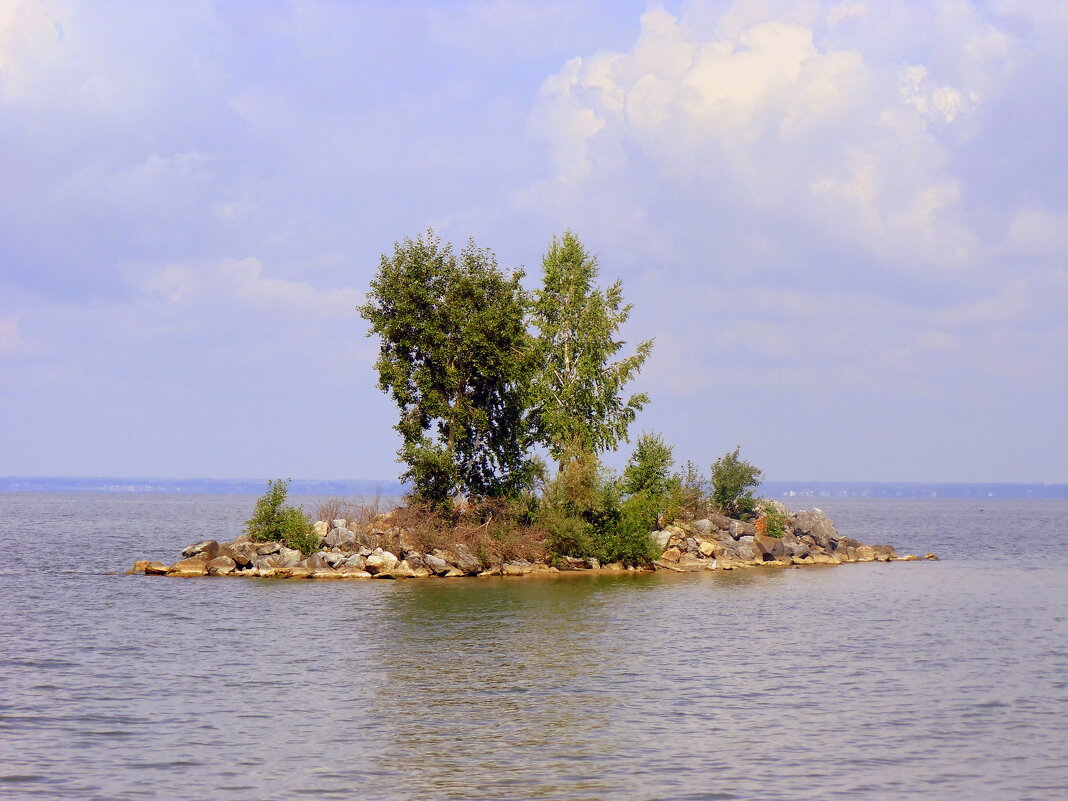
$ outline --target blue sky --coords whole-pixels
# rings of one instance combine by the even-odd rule
[[[1068,5],[1061,2],[522,2],[82,2],[0,1],[0,475],[395,477],[394,409],[375,386],[374,345],[355,310],[384,250],[429,226],[458,244],[469,236],[534,274],[551,235],[570,227],[598,254],[605,282],[620,277],[635,308],[625,339],[657,338],[653,355],[635,386],[653,397],[634,429],[663,432],[680,457],[706,465],[735,444],[773,480],[1068,481]]]

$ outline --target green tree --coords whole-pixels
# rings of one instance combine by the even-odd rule
[[[640,370],[652,349],[652,340],[640,343],[632,355],[615,359],[625,342],[615,339],[616,331],[627,319],[632,307],[624,304],[620,280],[604,290],[595,287],[599,266],[573,232],[554,238],[543,259],[543,285],[534,295],[530,319],[538,333],[534,349],[536,369],[531,382],[531,401],[538,438],[547,448],[562,467],[569,450],[596,453],[612,448],[627,437],[628,427],[649,398],[642,392],[623,399],[622,389]]]
[[[633,495],[644,493],[654,497],[663,497],[669,492],[672,482],[671,468],[674,462],[672,449],[659,434],[643,433],[638,440],[634,451],[624,470],[622,490],[626,495]]]
[[[760,484],[763,475],[762,471],[750,463],[740,459],[740,447],[736,447],[733,452],[729,452],[715,461],[712,468],[712,502],[726,515],[736,518],[743,518],[752,514],[756,502],[751,491]]]
[[[257,499],[252,516],[245,524],[246,533],[254,541],[281,541],[289,547],[300,550],[306,555],[313,553],[318,549],[320,542],[311,522],[303,510],[285,503],[290,479],[282,480],[278,479],[269,482],[266,493]]]
[[[526,299],[521,285],[522,271],[505,273],[498,269],[494,254],[470,241],[458,256],[430,230],[425,235],[395,243],[392,255],[383,254],[365,303],[358,309],[381,341],[377,366],[380,388],[390,394],[399,407],[400,419],[395,428],[403,436],[398,458],[408,466],[401,479],[413,482],[416,499],[445,509],[455,495],[500,496],[530,484],[535,468],[526,451],[529,440],[525,393],[530,372],[531,346],[525,320]]]

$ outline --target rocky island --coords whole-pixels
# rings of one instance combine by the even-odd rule
[[[921,558],[912,554],[899,556],[891,545],[869,545],[839,534],[829,517],[818,508],[787,515],[784,533],[779,538],[760,532],[757,524],[713,513],[707,518],[670,525],[649,535],[656,557],[644,565],[626,566],[620,562],[601,564],[597,558],[553,557],[520,560],[503,558],[500,554],[459,541],[424,552],[417,544],[414,530],[398,525],[398,513],[379,514],[367,525],[342,519],[315,522],[315,530],[321,537],[321,548],[309,556],[278,541],[255,541],[246,534],[228,543],[209,540],[192,544],[182,552],[182,559],[170,565],[157,561],[138,560],[128,573],[180,577],[221,576],[304,579],[386,579],[479,576],[518,576],[576,571],[656,570],[678,572],[871,562],[915,561]]]

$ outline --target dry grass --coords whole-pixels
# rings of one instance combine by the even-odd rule
[[[443,519],[429,510],[412,506],[396,509],[390,514],[389,525],[406,530],[405,539],[409,546],[425,553],[438,549],[444,549],[455,543],[463,543],[486,565],[518,560],[539,561],[547,557],[545,531],[537,526],[519,524],[503,507],[488,508],[484,505],[476,509],[471,509],[451,521]],[[388,538],[399,540],[399,536]]]
[[[344,519],[352,525],[363,527],[368,525],[380,514],[387,511],[391,511],[393,507],[384,501],[381,492],[369,497],[360,496],[354,499],[348,499],[337,497],[328,498],[320,502],[314,510],[313,519],[330,523],[337,519]]]

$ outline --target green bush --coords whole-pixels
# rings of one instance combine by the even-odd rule
[[[761,504],[761,520],[763,520],[764,533],[771,537],[782,538],[786,532],[786,523],[787,515],[777,504],[769,502],[765,502]]]
[[[672,448],[664,442],[660,435],[643,433],[636,443],[636,448],[624,470],[621,488],[624,494],[629,495],[647,494],[651,497],[662,497],[668,494],[672,477],[670,471],[674,462]]]
[[[310,521],[302,510],[285,504],[290,479],[283,480],[279,479],[269,482],[266,494],[257,499],[252,517],[245,524],[246,533],[253,541],[281,541],[289,547],[300,550],[307,555],[315,552],[319,545],[319,540]]]
[[[611,526],[603,527],[595,532],[595,554],[602,563],[622,562],[627,565],[642,566],[659,556],[650,535],[657,527],[660,499],[643,493],[632,496],[621,503],[618,516]]]
[[[290,506],[285,506],[279,511],[281,539],[288,547],[299,550],[306,556],[313,554],[320,548],[320,538],[316,533],[312,523],[302,509]]]
[[[712,468],[713,503],[725,514],[732,518],[745,519],[752,516],[756,502],[751,491],[761,483],[762,471],[751,464],[739,458],[740,447],[736,447],[733,452],[729,452],[715,462]]]

